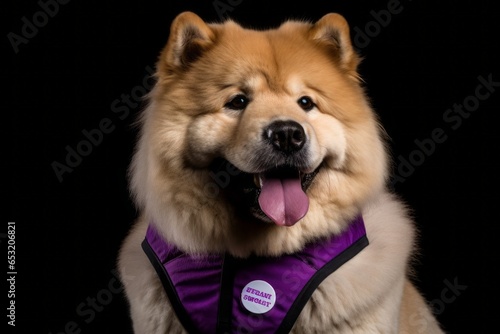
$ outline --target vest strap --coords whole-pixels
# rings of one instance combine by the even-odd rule
[[[171,305],[179,320],[187,332],[191,334],[204,334],[197,330],[190,318],[186,310],[180,300],[174,285],[161,261],[149,243],[146,238],[141,245],[144,251],[152,264],[160,279]]]
[[[299,294],[286,315],[276,333],[277,334],[285,334],[290,332],[300,313],[316,289],[321,283],[326,278],[340,267],[351,259],[369,244],[368,238],[364,235],[343,252],[329,262],[315,273]]]
[[[217,325],[216,334],[231,334],[232,318],[232,310],[233,288],[234,279],[236,271],[236,260],[231,255],[226,253],[224,256],[222,267],[222,271],[220,287],[220,295],[218,309]]]

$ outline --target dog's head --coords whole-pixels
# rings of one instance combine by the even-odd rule
[[[357,72],[358,58],[351,45],[348,26],[344,18],[337,14],[328,14],[313,24],[294,21],[286,22],[276,29],[261,31],[245,29],[231,21],[221,24],[207,24],[195,14],[187,12],[181,14],[173,21],[167,46],[160,55],[157,66],[157,83],[150,95],[150,105],[143,114],[141,139],[132,167],[132,188],[148,218],[164,225],[171,239],[182,247],[196,251],[207,250],[203,240],[217,242],[216,249],[232,249],[234,253],[277,253],[294,250],[310,239],[338,232],[370,196],[383,188],[386,175],[386,156],[378,124],[361,87]]]

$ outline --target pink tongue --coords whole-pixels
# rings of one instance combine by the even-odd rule
[[[301,182],[299,177],[293,178],[283,178],[285,179],[267,177],[263,177],[261,192],[258,199],[261,210],[278,225],[284,225],[289,226],[293,225],[307,213],[309,204],[308,198],[302,189]]]

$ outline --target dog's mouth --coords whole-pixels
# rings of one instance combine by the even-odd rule
[[[305,173],[293,166],[280,166],[258,173],[247,173],[238,169],[225,159],[219,159],[212,166],[212,177],[217,181],[220,188],[229,195],[228,199],[234,203],[238,209],[243,209],[254,217],[262,221],[283,226],[289,226],[293,225],[305,216],[309,207],[309,199],[306,193],[320,169],[321,165],[310,173]]]

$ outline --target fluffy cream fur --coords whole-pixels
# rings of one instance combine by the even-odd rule
[[[300,250],[307,242],[341,232],[356,214],[361,212],[365,220],[370,245],[323,282],[315,292],[297,320],[292,333],[442,333],[422,298],[408,279],[409,264],[414,248],[414,227],[401,202],[385,190],[388,165],[383,138],[383,132],[363,92],[356,70],[359,60],[352,49],[347,22],[339,14],[328,14],[314,24],[291,21],[274,30],[258,31],[244,29],[232,21],[221,24],[207,24],[193,13],[182,13],[173,21],[169,40],[159,59],[156,74],[158,81],[150,96],[150,103],[141,118],[141,134],[131,168],[131,187],[142,215],[124,243],[119,256],[119,265],[136,333],[183,333],[154,270],[140,247],[148,222],[154,222],[165,239],[189,253],[229,252],[236,256],[245,257],[251,254],[276,256]],[[303,125],[308,141],[308,160],[302,171],[308,173],[322,165],[307,193],[310,201],[308,214],[294,226],[284,227],[266,223],[247,222],[222,194],[224,190],[206,187],[212,182],[208,167],[215,157],[223,157],[243,172],[260,173],[262,168],[255,158],[262,149],[261,133],[264,126],[277,119],[291,119]],[[223,107],[231,97],[244,92],[252,101],[244,111],[236,112]],[[310,96],[317,107],[306,113],[295,102],[302,96]]]

